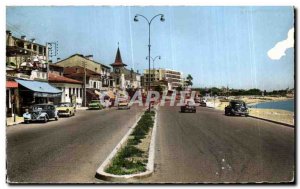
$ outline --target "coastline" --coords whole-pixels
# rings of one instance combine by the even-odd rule
[[[249,115],[261,118],[270,120],[284,123],[294,125],[294,112],[288,111],[287,110],[273,109],[252,108],[249,108]],[[213,108],[220,110],[224,110],[224,108],[228,105],[230,100],[232,100],[236,99],[245,101],[246,104],[252,106],[259,103],[268,102],[274,102],[281,101],[292,100],[295,98],[281,97],[271,97],[267,96],[263,97],[247,96],[242,96],[238,97],[228,97],[228,102],[220,100],[221,99],[215,99],[215,104],[217,105]],[[211,98],[210,102],[214,100],[212,99]]]

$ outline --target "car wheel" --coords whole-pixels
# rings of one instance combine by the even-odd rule
[[[55,117],[55,121],[59,120],[58,119],[58,117]]]
[[[25,123],[28,124],[29,124],[29,120],[25,120]]]
[[[43,121],[45,122],[43,123],[47,123],[48,120],[46,116],[45,116]]]

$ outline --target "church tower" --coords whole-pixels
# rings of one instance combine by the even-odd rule
[[[122,59],[119,47],[119,45],[117,51],[116,55],[115,62],[111,64],[110,64],[113,68],[113,72],[114,78],[116,82],[116,86],[121,88],[123,81],[124,79],[125,80],[124,76],[124,70],[127,65],[122,62]],[[126,82],[124,81],[124,83]]]

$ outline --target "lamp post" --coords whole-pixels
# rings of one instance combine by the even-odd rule
[[[157,56],[154,58],[150,57],[151,61],[152,59],[153,67],[153,73],[154,71],[154,63],[157,58],[160,59],[161,59],[161,56]],[[149,56],[147,56],[146,59],[147,61],[149,58]],[[155,78],[155,72],[154,74],[154,80]],[[150,73],[149,72],[149,74],[150,74]],[[151,78],[151,77],[150,76],[150,78]]]
[[[148,33],[149,37],[148,42],[148,57],[151,57],[151,37],[150,35],[151,27],[150,27],[152,22],[156,17],[160,16],[160,20],[161,22],[165,21],[164,15],[162,14],[158,14],[154,16],[150,19],[150,21],[144,16],[140,14],[136,14],[134,18],[135,23],[136,22],[140,21],[138,19],[138,17],[142,17],[143,18],[147,21],[148,25]],[[148,90],[148,94],[150,90],[150,58],[148,59],[149,61],[149,75]],[[150,102],[149,104],[149,108],[148,110],[150,113],[151,106]]]

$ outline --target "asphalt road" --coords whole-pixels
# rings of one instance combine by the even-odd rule
[[[223,112],[207,108],[197,107],[197,113],[180,113],[178,107],[166,107],[159,108],[155,156],[155,171],[152,176],[133,182],[154,183],[195,183],[252,182],[286,182],[294,179],[294,129],[287,127],[252,118],[223,116]],[[42,183],[100,183],[105,182],[95,178],[95,172],[116,145],[122,138],[141,113],[141,108],[133,107],[130,111],[122,110],[118,111],[114,109],[101,111],[79,111],[75,117],[67,118],[62,118],[58,121],[54,121],[44,124],[21,124],[7,128],[7,174],[9,182]]]
[[[126,133],[130,127],[138,118],[141,111],[141,107],[133,107],[129,110],[117,110],[113,109],[107,110],[79,110],[76,116],[69,118],[60,118],[59,121],[52,121],[47,123],[21,124],[14,126],[7,127],[6,131],[7,135],[7,176],[8,182],[29,183],[89,183],[102,182],[94,177],[97,169]]]
[[[207,108],[201,107],[197,107],[197,113],[179,113],[179,107],[160,107],[158,122],[158,129],[155,154],[155,171],[153,175],[137,182],[174,183],[217,183],[232,182],[236,183],[251,182],[287,182],[294,180],[294,129],[287,127],[248,117],[226,117],[223,112]]]

